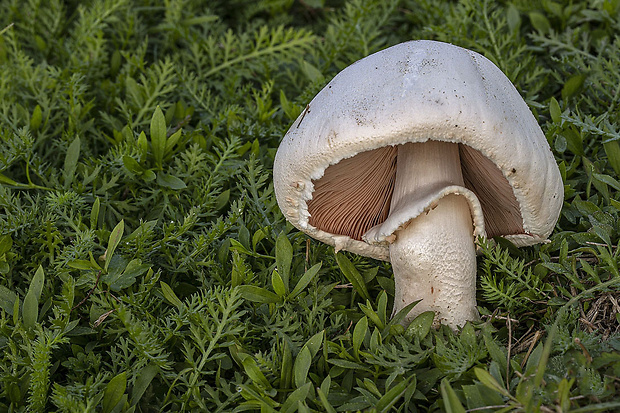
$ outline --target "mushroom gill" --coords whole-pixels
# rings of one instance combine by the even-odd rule
[[[487,237],[511,235],[524,233],[523,222],[518,202],[510,184],[496,165],[488,158],[478,151],[466,145],[459,144],[462,169],[465,186],[476,194],[480,202],[483,212]]]
[[[357,154],[328,167],[321,178],[315,181],[313,197],[307,204],[310,215],[309,224],[323,231],[334,234],[345,235],[360,241],[363,234],[371,228],[385,221],[389,214],[396,173],[397,146],[388,146]],[[483,211],[487,237],[501,236],[524,233],[522,216],[511,186],[498,167],[488,158],[478,151],[466,145],[458,144],[462,171],[465,187],[475,193],[479,200]]]
[[[346,235],[359,241],[367,230],[384,221],[388,217],[395,178],[397,147],[388,146],[369,151],[363,152],[351,158],[345,159],[336,164],[329,166],[322,177],[314,183],[313,198],[307,204],[310,215],[309,224],[326,232],[341,235]]]

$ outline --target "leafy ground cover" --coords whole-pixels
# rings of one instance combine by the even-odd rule
[[[0,410],[13,412],[252,411],[424,411],[583,412],[620,410],[620,272],[619,268],[620,118],[620,2],[616,0],[566,1],[506,1],[358,0],[344,1],[154,0],[3,0],[0,11]],[[566,192],[561,218],[548,245],[518,250],[500,239],[494,246],[484,242],[478,264],[480,319],[455,335],[446,328],[431,330],[431,317],[424,313],[406,329],[390,318],[394,287],[389,264],[341,253],[307,238],[285,222],[275,202],[269,171],[280,139],[314,94],[341,69],[372,52],[403,41],[420,38],[447,41],[480,52],[497,64],[517,86],[542,126],[560,165]]]

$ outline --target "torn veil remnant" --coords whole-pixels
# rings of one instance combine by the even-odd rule
[[[294,225],[311,236],[335,247],[378,259],[390,260],[394,269],[396,291],[394,313],[416,300],[422,300],[406,317],[407,322],[423,311],[436,311],[438,321],[456,328],[477,317],[475,290],[475,239],[479,236],[503,236],[519,247],[546,241],[558,218],[563,199],[563,185],[559,171],[545,137],[528,107],[505,75],[487,59],[477,53],[445,43],[430,41],[411,41],[387,49],[363,59],[343,70],[317,95],[288,131],[278,150],[274,165],[274,184],[277,200],[286,218]]]

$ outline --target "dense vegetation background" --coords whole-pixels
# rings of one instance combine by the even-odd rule
[[[565,1],[295,0],[2,0],[0,12],[0,411],[64,412],[229,411],[466,411],[588,412],[620,410],[620,272],[618,267],[620,140],[620,2],[616,0]],[[563,213],[549,244],[518,250],[500,239],[478,259],[480,322],[466,326],[459,335],[430,329],[431,317],[422,315],[406,330],[390,319],[393,285],[389,264],[334,251],[298,232],[285,222],[275,202],[270,172],[278,142],[304,106],[341,69],[372,52],[409,39],[436,39],[476,50],[495,62],[517,86],[542,126],[559,163],[566,186]]]

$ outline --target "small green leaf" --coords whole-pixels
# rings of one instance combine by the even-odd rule
[[[316,356],[323,342],[324,337],[325,333],[324,330],[322,330],[311,337],[304,345],[304,347],[307,347],[310,351],[312,357]]]
[[[592,231],[605,243],[610,246],[612,246],[612,243],[610,233],[604,228],[600,226],[596,225],[592,227]]]
[[[176,190],[180,190],[187,187],[185,183],[180,179],[172,175],[163,173],[164,172],[157,172],[157,182],[160,186],[165,187]]]
[[[13,403],[18,404],[20,403],[23,397],[19,386],[15,383],[9,383],[5,388],[6,390],[4,394],[8,395],[8,399]]]
[[[324,77],[320,70],[308,62],[304,60],[301,65],[301,69],[302,71],[308,79],[312,82],[318,82],[323,81]]]
[[[462,344],[469,348],[474,348],[477,344],[477,335],[471,323],[467,322],[463,327],[460,332],[459,339]]]
[[[312,383],[307,383],[300,387],[291,393],[284,402],[281,407],[279,411],[281,412],[288,413],[298,412],[298,404],[304,401],[307,397],[311,389]]]
[[[320,386],[320,390],[322,390],[323,394],[327,396],[328,394],[329,396],[331,385],[331,376],[328,374],[323,380],[323,381]]]
[[[172,304],[178,308],[181,309],[183,305],[182,301],[180,300],[170,286],[166,283],[162,281],[160,281],[160,286],[162,290],[162,293],[165,299]]]
[[[261,386],[266,389],[271,389],[271,385],[258,366],[253,358],[248,356],[243,359],[242,364],[246,373],[251,380],[255,383]]]
[[[409,325],[406,330],[404,334],[406,338],[410,339],[416,336],[421,340],[426,337],[429,333],[432,327],[435,316],[435,313],[432,311],[427,311],[418,315]]]
[[[154,364],[150,364],[141,369],[141,371],[137,374],[137,378],[134,385],[133,385],[131,397],[131,405],[135,406],[139,401],[155,376],[156,376],[159,371],[159,367]]]
[[[601,174],[593,173],[592,176],[596,179],[610,186],[615,189],[615,190],[620,191],[620,182],[610,176],[605,174]]]
[[[293,373],[294,371],[294,384],[299,387],[306,383],[307,377],[310,367],[312,361],[312,357],[309,347],[304,346],[295,359]]]
[[[47,49],[48,45],[44,38],[43,37],[39,35],[35,35],[34,37],[35,43],[37,47],[40,51],[44,51]]]
[[[145,161],[148,151],[148,144],[146,134],[143,132],[141,132],[137,140],[137,144],[139,151],[139,158],[141,162]]]
[[[582,87],[585,81],[586,77],[584,74],[579,74],[573,76],[567,80],[562,89],[561,94],[563,99],[567,99],[577,94]]]
[[[14,23],[10,23],[9,25],[5,27],[0,30],[0,36],[1,36],[14,26]]]
[[[272,273],[272,281],[271,279],[273,289],[278,296],[283,297],[287,294],[286,287],[282,279],[279,274],[275,269]]]
[[[0,236],[0,256],[8,252],[12,248],[13,242],[11,235],[6,235]]]
[[[444,378],[441,382],[440,388],[443,402],[445,407],[446,413],[466,413],[465,409],[462,405],[456,393],[452,388],[447,378]]]
[[[251,154],[255,155],[257,158],[260,154],[260,141],[257,139],[256,139],[252,142],[251,149]]]
[[[19,310],[20,308],[20,301],[18,297],[16,296],[13,306],[12,312],[13,316],[13,324],[16,325],[18,324],[20,312]]]
[[[97,196],[96,198],[91,209],[90,220],[90,229],[92,230],[96,230],[97,228],[99,214],[100,208],[100,200]]]
[[[570,413],[588,413],[597,412],[597,411],[601,412],[608,411],[606,412],[620,411],[620,401],[612,401],[614,402],[600,403],[593,403],[581,408],[570,409]]]
[[[561,264],[557,263],[546,262],[542,264],[542,265],[555,273],[567,275],[571,272],[566,268]]]
[[[409,304],[400,310],[399,311],[398,313],[394,315],[388,324],[390,325],[394,325],[401,324],[402,322],[409,313],[414,306],[418,304],[420,301],[420,299]]]
[[[126,372],[123,372],[111,379],[104,391],[102,406],[102,410],[104,413],[108,413],[112,411],[116,405],[120,402],[125,392],[127,382],[126,377]]]
[[[131,128],[129,125],[125,125],[122,129],[121,132],[113,131],[115,136],[115,140],[117,144],[120,144],[121,142],[128,141],[134,136]]]
[[[130,172],[134,175],[139,176],[143,174],[145,172],[145,168],[142,167],[139,162],[135,160],[135,159],[128,155],[123,155],[122,159],[124,167]]]
[[[487,406],[499,406],[504,404],[504,400],[500,394],[494,391],[490,391],[487,387],[480,383],[476,383],[475,385],[463,385],[462,387],[466,402],[469,409],[481,408]],[[484,410],[480,411],[484,413]]]
[[[483,335],[485,346],[490,355],[492,360],[496,362],[502,368],[502,372],[506,370],[507,356],[503,348],[498,345],[491,336],[491,334],[486,332]]]
[[[527,360],[524,371],[526,375],[538,373],[538,368],[541,361],[547,362],[543,357],[543,352],[544,348],[542,343],[539,343],[530,354],[529,358]],[[543,367],[543,373],[544,371],[544,365]],[[549,340],[549,338],[546,339]]]
[[[565,378],[563,378],[558,385],[557,396],[557,400],[559,401],[560,409],[559,411],[566,412],[570,411],[570,407],[571,403],[570,398],[570,389],[573,384],[575,380],[573,377],[570,381]]]
[[[244,397],[247,401],[242,403],[240,406],[246,407],[252,411],[264,413],[276,413],[274,406],[280,405],[274,401],[270,398],[263,396],[263,391],[259,395],[259,390],[254,386],[248,386],[244,384],[237,384],[239,390],[242,397]],[[233,411],[239,411],[238,409]]]
[[[77,136],[69,146],[65,158],[63,171],[64,183],[64,188],[68,189],[74,178],[75,170],[76,170],[80,152],[80,138]]]
[[[127,265],[120,277],[111,284],[110,288],[115,291],[119,291],[130,286],[134,284],[137,278],[141,276],[150,269],[150,265],[141,263],[143,262],[139,259],[132,259]]]
[[[416,381],[414,374],[412,381],[404,380],[400,382],[394,386],[382,396],[375,407],[378,413],[384,412],[388,412],[404,394],[406,390],[415,391]]]
[[[568,150],[577,155],[584,155],[583,144],[581,135],[577,132],[572,129],[566,129],[562,134],[566,141],[566,146]]]
[[[376,326],[380,329],[382,330],[386,327],[385,326],[382,321],[378,314],[373,310],[371,303],[367,299],[367,303],[365,305],[360,303],[359,306],[362,311],[370,320]]]
[[[354,329],[352,338],[353,352],[355,358],[359,360],[358,352],[362,345],[365,337],[368,330],[368,317],[362,317],[356,324]]]
[[[245,280],[245,275],[247,272],[247,268],[243,259],[238,250],[232,250],[232,261],[231,284],[232,287],[236,287],[242,284]],[[223,244],[220,252],[225,251],[227,252],[229,249],[230,239],[227,239]],[[225,261],[225,258],[220,260]]]
[[[255,286],[248,285],[244,285],[239,287],[241,295],[244,299],[254,302],[267,304],[272,303],[278,303],[282,301],[281,297],[274,293],[262,288]]]
[[[13,311],[15,303],[17,299],[17,294],[5,287],[0,284],[0,308],[7,312],[9,315],[13,315]]]
[[[292,246],[285,233],[281,233],[278,237],[276,241],[276,265],[278,270],[288,291],[289,282],[290,278],[290,268],[292,260],[293,255],[293,251]]]
[[[300,114],[302,110],[302,107],[291,102],[287,98],[283,91],[281,89],[280,94],[280,105],[289,120],[292,121],[296,119]]]
[[[125,271],[128,266],[127,262],[123,257],[116,255],[110,261],[107,272],[101,276],[101,282],[109,286],[110,289],[114,291],[119,291],[131,285],[135,282],[135,277],[130,273],[125,276]],[[135,263],[131,264],[135,266]]]
[[[521,17],[519,11],[514,4],[510,3],[507,10],[507,21],[509,28],[511,32],[515,32],[519,30],[521,23]]]
[[[185,107],[184,103],[180,100],[174,105],[174,116],[178,119],[183,119],[185,116]]]
[[[39,266],[35,273],[34,277],[32,279],[27,293],[24,299],[22,311],[23,313],[23,321],[25,326],[30,329],[34,327],[38,318],[38,312],[39,302],[45,279],[44,272],[42,266]]]
[[[609,165],[612,167],[616,174],[616,175],[620,175],[620,143],[617,141],[608,141],[610,142],[603,143],[603,147],[606,154]]]
[[[230,238],[230,242],[231,246],[230,245],[230,250],[235,251],[248,255],[253,255],[253,253],[246,248],[243,244],[238,241],[234,239]]]
[[[35,131],[39,129],[41,125],[42,121],[42,110],[40,105],[37,105],[33,111],[30,121],[30,130]]]
[[[152,170],[148,169],[146,170],[145,170],[141,177],[146,182],[150,182],[156,179],[157,177],[157,175]]]
[[[289,345],[287,341],[283,339],[282,350],[282,360],[280,378],[280,387],[285,389],[290,388],[292,383],[293,373],[293,364],[292,353]]]
[[[355,289],[365,301],[370,299],[366,286],[365,282],[363,278],[355,267],[351,262],[344,254],[340,253],[336,253],[336,260],[341,270],[348,281],[352,284]]]
[[[506,397],[510,397],[510,393],[502,386],[496,381],[490,373],[483,369],[475,367],[474,372],[479,381],[488,388],[500,393]]]
[[[108,244],[105,255],[105,264],[104,269],[107,271],[115,250],[119,244],[121,240],[124,230],[124,220],[121,220],[116,226],[111,233],[109,237]]]
[[[230,190],[228,189],[219,194],[215,201],[214,206],[215,211],[218,211],[225,207],[228,203],[230,198]]]
[[[180,138],[182,135],[182,130],[180,129],[174,133],[167,139],[165,149],[165,153],[169,153],[178,142]]]
[[[555,151],[561,154],[565,152],[567,148],[567,143],[566,138],[562,135],[557,135],[554,143],[554,147]]]
[[[263,229],[258,229],[254,234],[252,237],[252,248],[255,253],[256,249],[259,242],[266,238],[267,234],[266,233]]]
[[[363,365],[362,364],[347,360],[341,359],[331,359],[327,361],[329,362],[329,363],[347,370],[361,370],[370,371],[368,368]]]
[[[169,106],[165,113],[165,116],[166,124],[170,125],[172,122],[173,121],[176,109],[176,105],[173,105]]]
[[[0,174],[0,183],[13,186],[20,186],[20,184],[13,180],[9,178],[2,174]]]
[[[547,305],[552,306],[562,306],[566,304],[567,300],[561,297],[550,297],[552,298],[547,301]]]
[[[382,325],[384,326],[389,323],[387,312],[387,300],[388,302],[387,294],[385,291],[381,291],[383,292],[380,292],[377,301],[377,315],[378,315]]]
[[[80,270],[97,270],[101,268],[97,266],[97,267],[93,266],[93,263],[89,260],[81,260],[77,259],[75,260],[70,261],[66,264],[71,268],[72,268]]]
[[[323,342],[325,332],[323,330],[310,338],[304,345],[298,354],[293,366],[294,378],[294,382],[297,387],[303,385],[306,381],[307,375],[311,364],[312,358],[316,356]]]
[[[558,102],[553,96],[550,100],[549,108],[552,121],[555,123],[561,123],[561,117],[562,113]]]
[[[319,263],[313,266],[304,273],[304,274],[299,280],[295,286],[290,294],[290,298],[294,298],[302,292],[307,286],[317,275],[322,265],[323,264]]]
[[[331,413],[336,413],[336,411],[329,401],[325,393],[321,388],[317,388],[317,393],[318,395],[322,405],[326,412]]]
[[[117,75],[121,65],[121,59],[122,57],[120,52],[117,48],[112,54],[110,61],[110,72],[113,77]]]
[[[155,159],[156,166],[160,169],[162,169],[164,154],[165,156],[165,151],[167,139],[167,133],[165,117],[160,107],[157,105],[150,124],[150,136],[153,154]]]
[[[551,26],[547,18],[543,14],[539,12],[534,11],[529,13],[529,17],[532,25],[536,30],[542,33],[546,33],[550,31]]]

